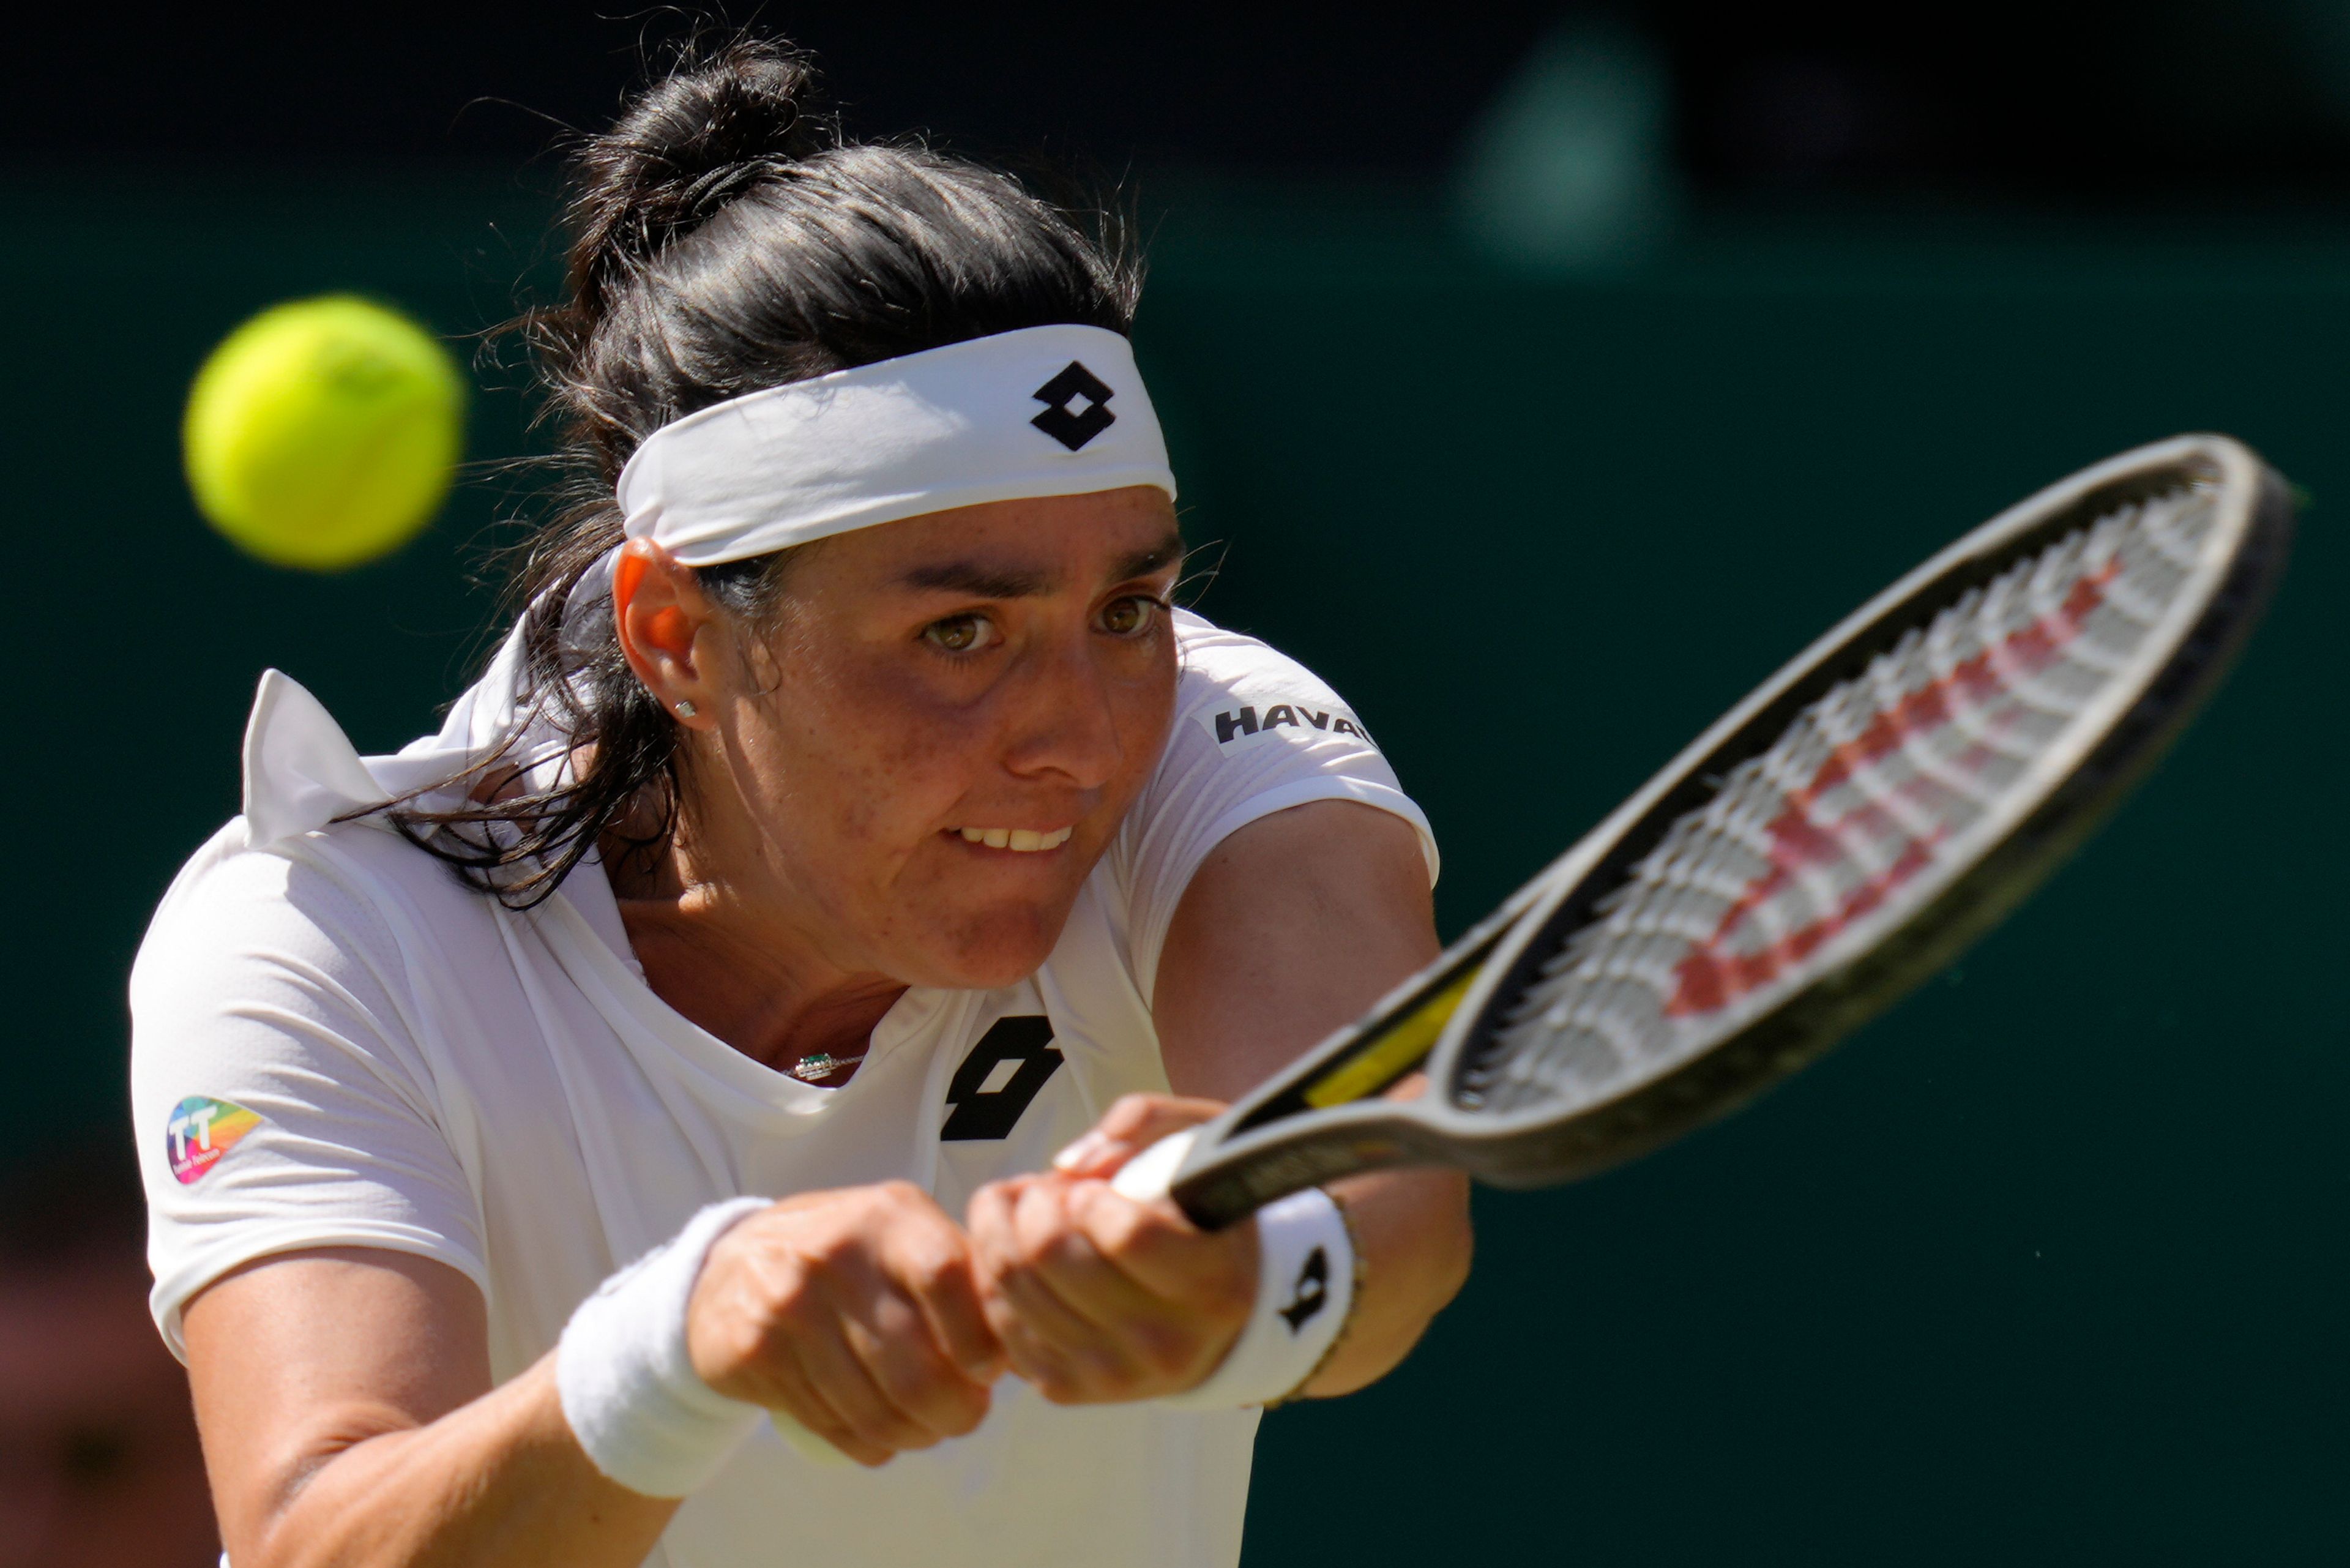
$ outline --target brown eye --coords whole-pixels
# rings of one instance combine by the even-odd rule
[[[983,645],[986,626],[983,618],[976,615],[961,615],[941,619],[925,628],[922,636],[934,647],[945,652],[960,654],[972,651]]]
[[[1110,602],[1102,614],[1104,628],[1114,635],[1129,636],[1139,632],[1147,625],[1152,606],[1149,600],[1137,597],[1129,597]]]

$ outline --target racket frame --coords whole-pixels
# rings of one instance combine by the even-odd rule
[[[2222,435],[2189,435],[2118,454],[2018,503],[1932,556],[1839,622],[1709,728],[1618,808],[1428,966],[1204,1127],[1170,1182],[1172,1197],[1196,1223],[1218,1229],[1288,1193],[1352,1172],[1420,1162],[1453,1165],[1495,1186],[1530,1187],[1596,1173],[1725,1113],[1811,1060],[1950,961],[2031,892],[2151,766],[2225,673],[2272,592],[2291,542],[2293,506],[2285,483],[2246,447]],[[1855,922],[1824,945],[1811,981],[1758,1007],[1723,1040],[1667,1072],[1565,1118],[1540,1105],[1511,1112],[1465,1110],[1453,1100],[1476,1044],[1555,948],[1543,940],[1563,924],[1578,926],[1683,815],[1706,804],[1731,767],[1768,748],[1805,709],[1966,593],[2117,508],[2177,489],[2182,478],[2215,484],[2225,502],[2201,561],[2145,645],[2158,672],[2151,682],[2118,682],[2083,709],[2064,743],[2038,758],[1983,827],[1995,846],[1941,875],[1945,885],[1919,906]],[[1379,1097],[1425,1064],[1430,1087],[1414,1101]]]

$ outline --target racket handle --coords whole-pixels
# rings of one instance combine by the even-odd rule
[[[1175,1176],[1198,1138],[1198,1128],[1188,1128],[1165,1137],[1132,1158],[1117,1172],[1110,1184],[1119,1195],[1136,1202],[1151,1202],[1168,1198]]]

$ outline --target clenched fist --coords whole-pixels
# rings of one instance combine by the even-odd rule
[[[1003,1354],[983,1303],[968,1239],[927,1192],[901,1181],[795,1196],[744,1219],[712,1247],[690,1302],[687,1344],[696,1371],[717,1394],[781,1411],[862,1464],[878,1467],[899,1451],[922,1449],[976,1428],[990,1408],[990,1386],[1004,1368]]]
[[[1211,1234],[1193,1226],[1170,1201],[1139,1204],[1118,1195],[1107,1180],[1128,1158],[1168,1134],[1209,1119],[1224,1107],[1215,1102],[1130,1095],[1115,1103],[1097,1128],[1071,1147],[1054,1171],[993,1182],[972,1197],[966,1220],[985,1320],[1016,1372],[1057,1404],[1102,1403],[1154,1397],[1193,1387],[1215,1369],[1247,1322],[1255,1296],[1259,1247],[1253,1220]]]

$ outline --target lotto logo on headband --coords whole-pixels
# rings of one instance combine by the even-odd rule
[[[748,558],[848,531],[968,505],[1147,486],[1177,495],[1161,433],[1126,337],[1103,327],[1057,324],[980,337],[763,389],[702,409],[648,435],[623,468],[615,488],[628,538],[652,538],[693,567]],[[1044,439],[1029,441],[1013,426],[1030,422]]]
[[[1073,452],[1080,450],[1117,420],[1107,405],[1115,391],[1079,362],[1073,360],[1031,396],[1049,406],[1030,422]],[[1082,414],[1072,410],[1069,404],[1079,397],[1088,400]]]
[[[192,1185],[206,1174],[262,1119],[256,1113],[230,1102],[202,1096],[188,1096],[178,1103],[166,1120],[166,1154],[172,1174],[182,1185]]]

